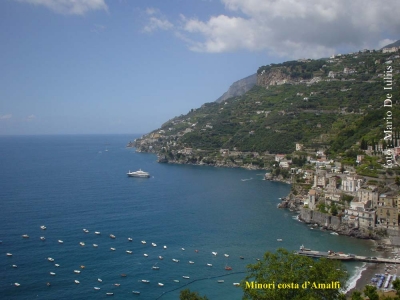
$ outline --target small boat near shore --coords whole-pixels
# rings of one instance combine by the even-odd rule
[[[85,246],[85,243],[83,242],[78,243],[82,246]]]
[[[133,290],[132,293],[135,294],[140,294],[140,291],[137,291]]]
[[[95,231],[95,232],[96,235],[100,235],[102,233],[98,231]]]
[[[11,257],[13,255],[10,253],[6,253],[6,256]]]
[[[141,241],[142,244],[146,244],[146,241],[144,240]]]
[[[84,233],[89,233],[89,230],[85,229],[83,229]]]
[[[127,255],[128,254],[132,254],[134,252],[130,250],[126,250]]]
[[[190,277],[188,276],[182,276],[182,278],[186,279],[190,279]]]
[[[215,256],[217,256],[217,252],[213,252],[211,253]]]
[[[172,261],[178,263],[180,261],[177,259],[172,259]]]
[[[41,224],[40,229],[45,230],[48,228],[44,225],[42,225]]]
[[[155,247],[158,245],[156,243],[152,243],[152,246]]]
[[[144,283],[150,283],[150,281],[148,280],[142,279],[141,282]]]
[[[117,237],[115,235],[111,234],[109,235],[111,239],[115,239]]]
[[[23,234],[22,237],[23,238],[27,239],[28,237],[29,239],[29,235],[25,234]]]
[[[41,235],[40,240],[44,241],[46,239],[44,238],[46,237],[42,236]]]

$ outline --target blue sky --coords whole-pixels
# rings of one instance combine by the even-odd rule
[[[343,0],[331,1],[255,0],[2,0],[0,7],[0,135],[31,134],[144,133],[157,128],[168,119],[215,100],[224,93],[233,82],[255,73],[259,66],[300,58],[316,58],[365,49],[377,49],[400,38],[400,1],[394,0],[383,1]]]

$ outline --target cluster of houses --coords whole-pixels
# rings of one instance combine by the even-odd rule
[[[275,157],[275,161],[279,163],[279,167],[289,169],[292,174],[296,174],[301,176],[305,183],[312,186],[306,195],[295,195],[295,203],[312,211],[318,211],[323,203],[325,208],[332,208],[334,205],[337,209],[336,213],[342,224],[346,224],[350,228],[357,228],[370,230],[382,228],[395,230],[399,230],[400,196],[397,190],[383,193],[378,193],[378,185],[368,185],[365,178],[353,172],[347,171],[341,172],[340,164],[334,162],[326,158],[322,151],[318,151],[316,154],[317,159],[307,158],[310,163],[315,165],[316,169],[310,169],[304,170],[296,168],[290,168],[291,161],[286,159],[286,155],[278,154]],[[296,150],[302,150],[302,144],[296,144]],[[361,162],[364,156],[358,154],[357,161]]]

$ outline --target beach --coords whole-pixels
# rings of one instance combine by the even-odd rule
[[[359,271],[351,281],[349,287],[347,288],[346,295],[349,296],[356,290],[363,292],[365,286],[371,283],[371,279],[377,274],[384,274],[386,273],[399,276],[400,274],[400,265],[393,266],[390,270],[389,264],[381,263],[367,263],[361,267]],[[383,251],[378,253],[377,256],[386,257],[390,257],[396,255],[387,251]],[[386,247],[390,245],[390,239],[386,239],[379,242],[386,244]],[[398,248],[391,250],[398,252]],[[383,289],[379,290],[383,292]]]

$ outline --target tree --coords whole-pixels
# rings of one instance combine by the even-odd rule
[[[375,286],[367,285],[366,284],[364,291],[364,295],[369,297],[370,300],[379,300],[379,296],[377,292],[377,288]]]
[[[363,300],[362,295],[361,297],[361,292],[357,291],[355,291],[352,293],[351,300]]]
[[[191,292],[190,289],[180,290],[180,300],[207,300],[209,299],[205,296],[203,296],[203,297],[198,294],[198,292]]]
[[[323,258],[316,261],[309,257],[291,253],[284,249],[280,248],[276,253],[266,252],[262,260],[254,264],[247,265],[248,273],[241,285],[244,291],[243,299],[264,300],[262,299],[275,300],[284,300],[289,299],[293,300],[324,299],[336,299],[340,294],[340,289],[346,287],[346,282],[348,278],[345,268],[340,261]],[[334,287],[331,282],[337,282]],[[332,285],[327,288],[327,283]],[[263,288],[257,288],[261,284]],[[324,288],[322,288],[322,284],[325,284]]]

